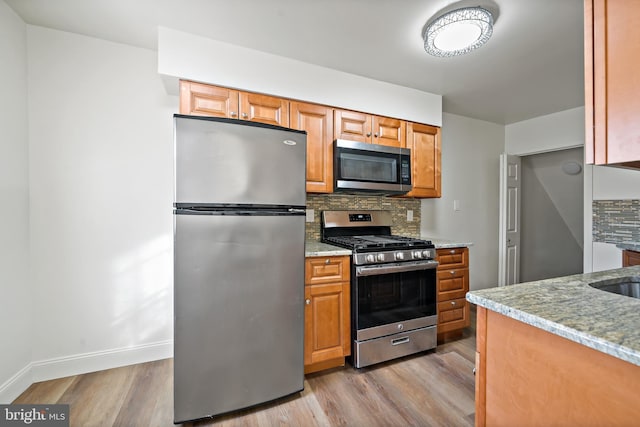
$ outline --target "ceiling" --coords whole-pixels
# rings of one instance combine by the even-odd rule
[[[383,81],[443,95],[443,111],[502,124],[511,123],[584,105],[583,50],[583,0],[239,0],[4,0],[26,23],[67,31],[150,49],[157,49],[157,26],[163,26]],[[495,23],[493,36],[486,45],[462,57],[448,58],[430,57],[423,49],[422,32],[426,22],[437,12],[458,7],[482,5],[494,12]]]

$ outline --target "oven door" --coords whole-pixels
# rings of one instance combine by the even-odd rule
[[[436,306],[436,272],[437,262],[429,259],[424,261],[387,264],[355,267],[352,311],[353,315],[354,338],[359,341],[371,339],[400,332],[436,325],[437,321]]]

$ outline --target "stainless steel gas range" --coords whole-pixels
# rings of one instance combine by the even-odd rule
[[[435,348],[437,340],[436,281],[435,246],[429,241],[391,234],[392,219],[390,211],[378,210],[342,211],[322,211],[321,232],[323,242],[352,250],[351,269],[351,312],[352,352],[351,361],[354,367],[359,368],[411,354]]]

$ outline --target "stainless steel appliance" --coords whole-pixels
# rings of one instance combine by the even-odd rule
[[[338,139],[334,141],[334,191],[356,193],[361,192],[390,195],[406,193],[412,189],[410,149],[357,142]]]
[[[390,211],[323,211],[321,218],[322,241],[330,244],[352,249],[351,271],[352,355],[352,364],[358,368],[418,352],[435,348],[437,343],[436,274],[435,247],[430,241],[395,235],[391,234],[392,217]]]
[[[306,133],[245,121],[175,115],[174,292],[174,419],[176,423],[210,417],[272,400],[301,391],[303,387],[304,265]]]

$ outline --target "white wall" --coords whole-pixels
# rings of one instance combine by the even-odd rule
[[[505,146],[507,154],[520,155],[527,155],[569,148],[584,146],[585,137],[584,120],[585,111],[584,106],[538,117],[505,126]]]
[[[28,131],[27,112],[27,56],[26,27],[23,22],[4,1],[0,1],[0,80],[3,84],[0,98],[0,225],[0,297],[2,301],[0,307],[0,403],[8,403],[30,383],[30,375],[21,375],[28,369],[31,359],[31,344],[32,292],[30,284],[28,267],[29,247]]]
[[[284,97],[334,106],[440,126],[442,121],[442,96],[355,75],[198,36],[166,28],[160,27],[158,43],[158,70],[160,74]],[[168,81],[168,90],[177,90],[177,82]]]
[[[78,35],[28,25],[28,74],[30,134],[29,173],[31,189],[31,264],[34,293],[33,376],[39,380],[172,356],[172,114],[177,110],[178,98],[167,95],[157,71],[157,56],[155,52]]]
[[[421,235],[427,237],[436,237],[474,243],[470,248],[470,289],[474,290],[497,286],[498,244],[499,167],[499,156],[504,150],[504,126],[447,113],[443,115],[442,138],[442,197],[438,199],[422,199]],[[453,211],[453,200],[460,200],[461,211]]]

